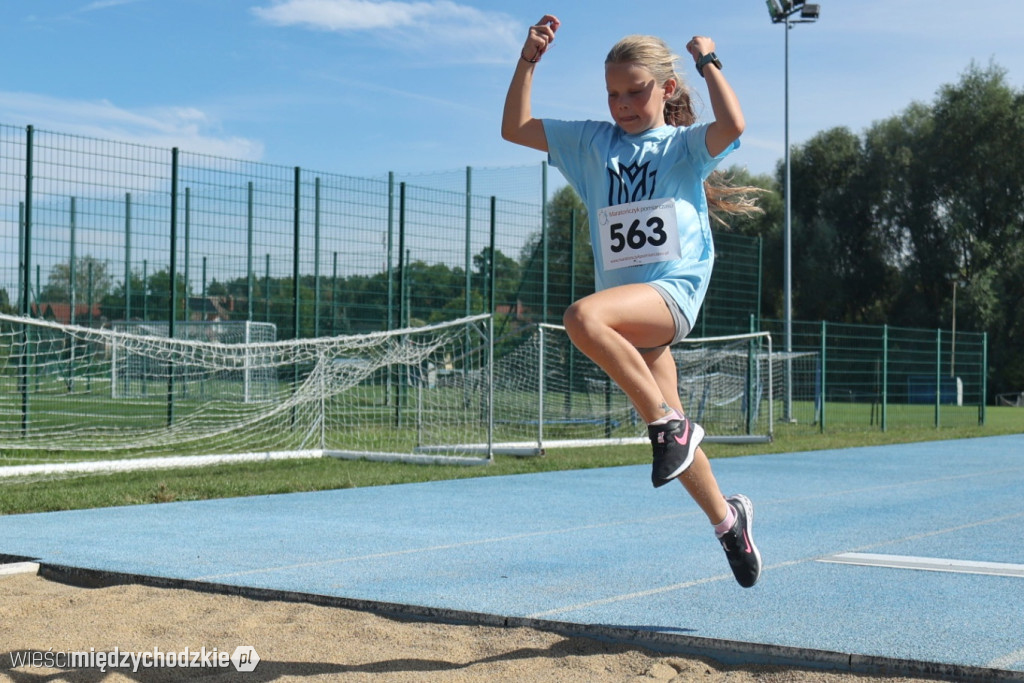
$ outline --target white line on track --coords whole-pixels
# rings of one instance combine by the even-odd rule
[[[987,663],[986,667],[997,669],[1009,669],[1014,666],[1024,662],[1024,649],[1021,649],[998,658]]]
[[[640,592],[610,596],[597,600],[568,605],[529,615],[536,618],[547,617],[557,614],[582,610],[595,606],[634,599],[688,588],[706,583],[734,578],[729,573],[687,582],[659,587]],[[863,550],[875,547],[914,540],[963,530],[1023,517],[1024,513],[1013,514],[969,523],[900,538],[888,539],[879,543],[856,549]],[[787,561],[765,566],[762,571],[773,571],[787,567],[822,560],[821,555]]]
[[[950,559],[865,553],[839,553],[839,554],[818,558],[819,562],[890,568],[911,569],[930,571],[1024,578],[1024,565],[978,561],[969,561]]]

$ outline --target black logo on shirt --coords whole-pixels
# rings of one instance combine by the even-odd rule
[[[655,190],[657,170],[649,170],[650,160],[641,164],[633,163],[626,165],[617,162],[613,162],[619,168],[608,167],[609,185],[608,205],[612,206],[652,198]]]

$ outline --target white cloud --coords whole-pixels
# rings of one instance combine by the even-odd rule
[[[87,5],[78,10],[78,11],[83,13],[105,9],[112,7],[134,3],[140,0],[95,0]]]
[[[525,37],[525,28],[507,14],[484,11],[448,0],[434,0],[417,2],[354,0],[271,0],[272,4],[251,9],[255,14],[268,23],[279,26],[294,26],[341,33],[368,32],[391,45],[419,51],[431,51],[439,61],[507,62],[509,53],[516,50]]]
[[[119,107],[106,100],[91,101],[63,99],[40,94],[0,91],[0,121],[13,124],[22,122],[42,130],[166,148],[177,147],[185,151],[248,160],[259,160],[264,153],[261,142],[238,137],[225,137],[217,134],[218,123],[201,110],[191,107],[162,107],[135,111]]]

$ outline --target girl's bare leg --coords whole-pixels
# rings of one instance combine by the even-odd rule
[[[725,519],[727,512],[727,504],[714,476],[709,460],[703,450],[698,446],[691,464],[678,478],[689,494],[704,512],[712,524],[717,524]],[[644,353],[644,358],[669,405],[681,413],[685,415],[679,398],[676,365],[668,347],[663,347]]]
[[[597,292],[578,301],[568,308],[564,317],[565,328],[574,344],[609,375],[628,396],[645,422],[650,423],[664,416],[668,407],[683,413],[678,393],[675,362],[665,345],[674,335],[674,323],[663,299],[657,291],[647,285],[637,284],[623,286]],[[727,507],[704,451],[697,448],[692,465],[678,478],[713,524],[725,519]],[[637,348],[655,348],[644,357]]]

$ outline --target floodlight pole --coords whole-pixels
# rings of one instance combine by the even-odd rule
[[[791,27],[789,14],[786,14],[784,24],[785,33],[784,82],[784,213],[784,325],[786,360],[784,418],[785,422],[793,422],[792,397],[793,384],[792,377],[792,244],[791,177],[791,162],[789,128],[789,34]]]
[[[792,207],[791,157],[789,125],[789,33],[794,23],[810,23],[817,20],[819,6],[785,0],[780,3],[776,0],[768,0],[769,10],[773,23],[782,23],[785,29],[784,54],[784,247],[784,327],[786,360],[784,414],[784,420],[788,422],[794,421],[792,407],[792,326]],[[790,16],[799,11],[802,19],[792,20]]]

